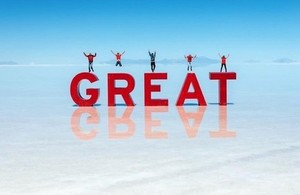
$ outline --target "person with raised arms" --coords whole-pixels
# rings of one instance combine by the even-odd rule
[[[224,66],[225,70],[226,73],[227,71],[227,67],[226,66],[227,58],[229,57],[229,53],[226,58],[225,55],[221,56],[219,52],[219,55],[221,59],[221,65],[220,72],[222,72]]]
[[[124,50],[124,52],[120,54],[119,52],[115,53],[111,50],[111,52],[115,55],[116,59],[116,66],[120,65],[119,66],[121,67],[122,66],[121,59],[122,55],[126,52]]]
[[[155,61],[156,55],[156,51],[153,52],[155,53],[151,53],[148,49],[148,51],[150,58],[151,64],[150,62],[151,67],[151,71],[154,72],[156,67]]]
[[[197,55],[193,56],[190,54],[186,56],[184,54],[184,56],[187,61],[187,66],[188,64],[187,70],[190,71],[188,70],[192,71],[192,63],[193,59],[197,57]]]
[[[87,55],[84,51],[83,53],[88,59],[89,64],[88,67],[90,73],[92,69],[93,73],[94,71],[93,66],[93,62],[94,56],[95,58],[97,54],[95,52],[95,55],[93,55],[90,53]]]

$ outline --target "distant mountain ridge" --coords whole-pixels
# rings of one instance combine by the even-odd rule
[[[19,63],[12,61],[0,61],[0,65],[16,65]]]
[[[204,57],[200,56],[200,57],[195,58],[193,62],[195,64],[206,65],[215,64],[219,62],[219,60],[215,59],[207,58],[209,57]],[[185,64],[186,62],[187,61],[183,58],[181,59],[161,59],[156,61],[156,63],[172,65],[170,64]],[[122,58],[122,62],[126,64],[146,64],[150,63],[150,59],[128,59],[124,58],[123,60]],[[110,61],[105,61],[105,63],[112,64],[116,63],[115,62],[115,60],[108,60]]]

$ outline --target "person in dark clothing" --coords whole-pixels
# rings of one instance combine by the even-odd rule
[[[114,53],[111,49],[111,52],[115,55],[116,59],[116,66],[120,65],[119,66],[121,67],[122,66],[121,59],[122,55],[126,52],[124,51],[122,54],[118,53]]]
[[[188,65],[187,70],[190,71],[188,70],[192,71],[192,63],[193,59],[197,57],[197,55],[193,56],[190,54],[188,56],[184,56],[187,61]]]
[[[156,51],[153,52],[155,53],[151,53],[148,49],[148,52],[150,57],[151,65],[150,63],[151,67],[151,71],[154,72],[156,67],[155,60],[156,55]]]
[[[96,57],[97,54],[95,52],[95,55],[93,55],[90,53],[88,54],[90,55],[88,55],[83,52],[83,53],[88,59],[89,65],[88,68],[90,73],[92,69],[93,73],[94,72],[93,65],[93,58]]]
[[[227,71],[227,67],[226,66],[227,58],[229,57],[229,53],[226,58],[224,54],[222,57],[219,53],[219,55],[221,59],[221,67],[220,72],[222,72],[224,66],[225,70],[226,73]]]

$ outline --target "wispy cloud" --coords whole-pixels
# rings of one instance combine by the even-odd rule
[[[198,62],[204,65],[208,65],[215,64],[219,63],[221,61],[218,59],[214,59],[206,57],[197,57],[196,60],[196,62]]]
[[[215,59],[213,59],[205,57],[198,57],[194,59],[194,63],[195,63],[203,65],[208,65],[215,64],[219,62],[219,60]],[[183,57],[182,59],[165,59],[157,61],[160,63],[167,64],[177,64],[186,63],[186,61]]]
[[[0,61],[0,65],[17,65],[18,63],[14,61]]]
[[[122,63],[125,64],[145,64],[149,63],[149,60],[145,59],[128,59],[124,58],[126,59],[122,59]],[[104,61],[104,63],[110,64],[114,64],[117,62],[114,60],[110,60],[108,61]]]
[[[245,61],[247,63],[257,63],[261,62],[261,61],[253,59],[250,59]]]
[[[272,62],[279,63],[293,63],[297,61],[289,58],[280,58],[275,60]]]

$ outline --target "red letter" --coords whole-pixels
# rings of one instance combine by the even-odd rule
[[[151,84],[151,80],[156,79],[161,79],[159,80],[166,79],[167,79],[167,73],[145,73],[144,76],[144,105],[147,106],[168,106],[168,100],[166,99],[152,99],[151,97],[151,93],[154,92],[160,92],[161,90],[161,86],[159,85],[153,85]]]
[[[152,113],[155,112],[161,113],[162,112],[168,112],[168,107],[145,107],[145,136],[146,138],[155,139],[164,139],[168,138],[168,133],[163,131],[155,131],[151,128],[155,126],[157,127],[162,125],[160,120],[152,120]]]
[[[223,138],[236,137],[236,132],[232,131],[229,131],[227,128],[227,106],[220,106],[219,109],[219,131],[210,131],[210,137],[217,138]]]
[[[115,96],[117,95],[121,95],[123,98],[127,106],[133,106],[135,105],[132,99],[130,94],[133,90],[135,86],[135,82],[133,77],[129,74],[123,73],[115,73],[111,74],[108,74],[108,106],[114,106],[116,105]],[[116,82],[115,81],[118,80],[125,80],[127,83],[127,87],[119,87],[119,88],[115,86]]]
[[[184,83],[181,90],[180,94],[177,101],[176,106],[183,106],[184,103],[186,99],[197,99],[198,103],[198,105],[205,106],[207,105],[203,94],[197,79],[196,75],[193,73],[188,73]],[[194,89],[194,92],[189,92],[189,90],[191,83]]]
[[[91,73],[83,72],[85,73],[80,73],[75,76],[72,81],[70,87],[70,93],[73,100],[78,106],[92,106],[97,102],[99,95],[99,89],[93,88],[86,89],[86,95],[88,95],[92,96],[88,99],[84,99],[81,95],[79,89],[80,82],[85,79],[90,81],[92,83],[98,81],[98,77],[95,75]]]
[[[227,80],[235,80],[236,78],[236,73],[234,72],[221,73],[217,72],[212,72],[214,73],[210,73],[210,80],[219,80],[219,104],[222,105],[227,105]]]
[[[177,109],[179,113],[181,119],[187,132],[188,137],[192,138],[197,136],[198,130],[202,121],[206,107],[200,106],[202,107],[197,107],[197,111],[195,112],[186,112],[184,108],[185,107],[179,106],[181,107],[177,107]],[[194,122],[192,123],[193,125],[191,126],[189,122],[191,121],[192,118]],[[193,108],[195,108],[194,106]]]
[[[133,107],[126,107],[126,108],[121,118],[117,118],[116,107],[109,107],[108,110],[108,118],[109,134],[109,138],[112,139],[124,139],[134,135],[135,129],[135,123],[130,118],[131,115],[133,110]],[[119,125],[123,127],[124,127],[124,125],[128,127],[126,131],[122,132],[118,132],[117,130],[117,126]]]
[[[71,119],[71,127],[74,134],[81,140],[90,140],[97,136],[97,129],[93,129],[88,133],[83,132],[83,131],[80,126],[80,119],[83,115],[87,114],[89,115],[86,120],[87,122],[85,123],[90,124],[99,124],[100,120],[100,118],[96,109],[92,107],[84,107],[86,108],[80,107],[74,111],[72,116]]]

